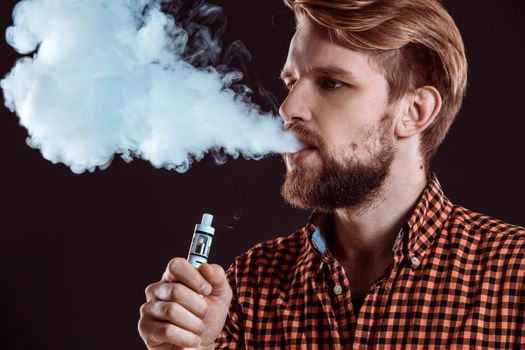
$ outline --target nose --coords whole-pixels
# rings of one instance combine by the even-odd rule
[[[279,113],[284,122],[285,129],[289,125],[296,123],[305,123],[312,119],[312,113],[310,105],[312,103],[312,99],[308,94],[307,86],[304,85],[297,82],[293,87],[279,108]]]

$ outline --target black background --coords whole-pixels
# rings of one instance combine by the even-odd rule
[[[42,158],[39,152],[25,145],[26,130],[19,126],[17,117],[0,106],[0,349],[144,349],[136,328],[145,286],[161,277],[167,263],[173,256],[186,256],[193,228],[205,210],[215,214],[217,232],[210,259],[227,268],[234,258],[259,241],[287,234],[304,223],[309,213],[288,208],[280,197],[280,188],[284,174],[284,165],[278,156],[261,161],[230,160],[224,166],[216,166],[209,159],[195,165],[185,174],[156,169],[141,160],[126,164],[118,158],[108,170],[74,176],[64,165],[53,165]],[[518,225],[525,225],[525,165],[525,116],[523,112],[525,46],[524,41],[525,4],[522,0],[488,1],[450,1],[444,2],[463,34],[470,66],[468,91],[464,106],[434,162],[433,166],[448,196],[456,203]],[[254,57],[247,72],[281,100],[285,94],[277,78],[285,57],[293,29],[292,16],[279,0],[217,0],[228,16],[229,26],[223,38],[226,44],[237,38],[244,42]],[[0,74],[2,78],[11,68],[18,56],[1,40],[0,45]],[[11,12],[15,0],[1,0],[1,32],[11,23]]]

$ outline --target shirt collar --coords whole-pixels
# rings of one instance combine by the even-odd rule
[[[436,236],[441,231],[451,212],[453,206],[449,199],[444,194],[442,188],[435,174],[430,175],[428,184],[410,218],[406,221],[406,225],[409,259],[417,259],[417,261],[422,261],[428,249],[432,244]]]
[[[431,174],[426,187],[421,196],[413,212],[409,218],[404,224],[394,244],[393,251],[401,249],[398,243],[403,240],[408,241],[406,252],[408,259],[416,263],[412,263],[413,268],[417,268],[437,235],[443,226],[452,210],[452,204],[444,194],[441,186],[435,174]],[[324,224],[331,214],[322,213],[314,211],[310,217],[305,228],[311,248],[323,257],[327,258],[330,254],[327,248],[327,232]]]

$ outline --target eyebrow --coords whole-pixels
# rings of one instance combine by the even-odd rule
[[[309,67],[306,73],[313,73],[324,74],[344,78],[354,78],[355,74],[342,68],[337,66],[331,65],[327,66]],[[291,70],[283,69],[280,74],[280,79],[283,80],[291,78],[294,76]]]

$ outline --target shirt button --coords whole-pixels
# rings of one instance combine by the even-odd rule
[[[420,260],[416,257],[412,257],[411,259],[411,263],[413,267],[415,267],[419,266],[420,262]]]
[[[340,295],[342,292],[342,287],[338,284],[336,284],[334,288],[333,289],[333,290],[336,295]]]

